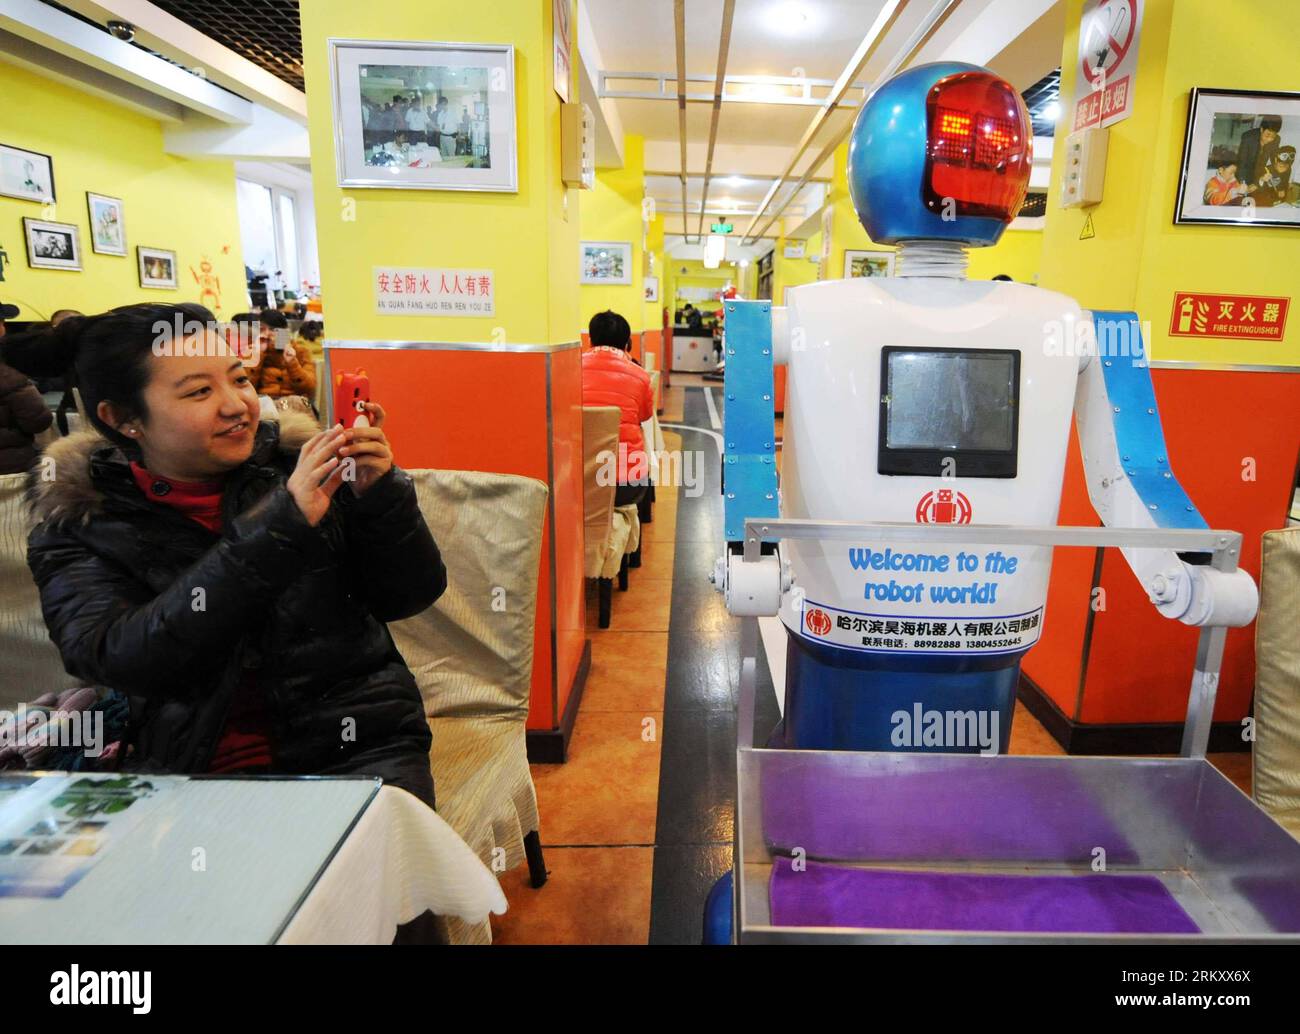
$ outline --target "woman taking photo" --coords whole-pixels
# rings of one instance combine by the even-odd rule
[[[56,441],[32,469],[29,496],[36,524],[28,539],[28,561],[39,587],[44,618],[68,671],[83,681],[121,691],[131,703],[123,769],[176,773],[374,774],[434,805],[428,756],[430,736],[418,687],[383,623],[414,615],[432,604],[445,589],[446,572],[407,475],[393,464],[380,405],[367,406],[371,428],[320,430],[308,416],[285,413],[280,423],[259,422],[258,397],[239,358],[217,334],[215,317],[201,306],[144,304],[66,320],[53,329],[4,341],[3,360],[31,375],[71,371],[94,429]]]

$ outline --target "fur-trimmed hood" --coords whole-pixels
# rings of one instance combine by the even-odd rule
[[[58,439],[46,448],[29,473],[27,496],[33,522],[77,520],[84,522],[99,511],[105,499],[105,493],[94,477],[96,465],[102,463],[127,466],[128,459],[123,450],[106,439],[95,430],[80,432]],[[263,418],[258,426],[254,448],[248,463],[266,464],[278,452],[295,455],[305,442],[322,429],[310,413],[286,410],[280,413],[278,421]]]

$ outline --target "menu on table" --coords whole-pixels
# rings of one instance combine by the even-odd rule
[[[44,774],[0,774],[0,897],[60,898],[96,865],[112,842],[120,840],[184,780],[169,776],[165,781],[134,774]]]

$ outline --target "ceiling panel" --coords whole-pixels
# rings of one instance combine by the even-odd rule
[[[298,89],[304,88],[298,0],[151,0],[156,6]]]

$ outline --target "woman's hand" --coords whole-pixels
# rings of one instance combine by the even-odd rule
[[[303,445],[294,471],[286,483],[287,490],[310,525],[316,526],[328,511],[332,497],[342,482],[343,466],[336,452],[344,440],[345,433],[340,426],[318,432]]]
[[[354,496],[360,497],[380,478],[384,476],[393,466],[392,451],[382,427],[385,416],[383,408],[378,403],[366,402],[364,408],[371,427],[355,427],[344,431],[343,447],[339,449],[339,455],[344,458],[352,458],[355,462],[355,477],[349,480]]]

